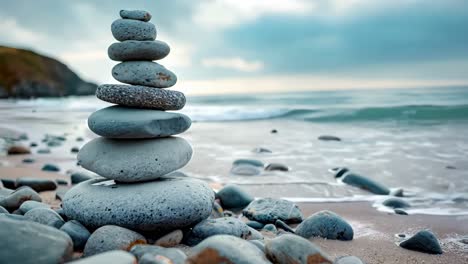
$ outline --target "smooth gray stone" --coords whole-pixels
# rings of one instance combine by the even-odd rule
[[[94,173],[86,171],[75,171],[70,174],[71,183],[73,184],[77,184],[97,177]]]
[[[249,231],[249,233],[246,239],[247,240],[263,240],[264,238],[264,236],[258,231],[250,227],[248,227]]]
[[[255,221],[249,221],[245,223],[252,228],[256,229],[257,230],[261,230],[265,225],[265,224]]]
[[[37,192],[47,191],[54,190],[57,188],[57,184],[53,180],[37,178],[23,177],[22,178],[18,178],[16,181],[16,186],[19,187],[23,186],[27,186],[31,188]]]
[[[220,200],[223,207],[224,208],[228,209],[239,208],[244,208],[254,200],[254,198],[249,194],[237,185],[233,184],[229,184],[225,186],[221,189],[221,190],[217,192],[217,196]]]
[[[57,165],[51,164],[45,164],[42,168],[41,170],[46,171],[56,172],[60,171],[60,169]]]
[[[109,58],[115,61],[148,61],[159,60],[164,58],[170,53],[170,48],[168,44],[164,42],[158,40],[152,41],[138,41],[128,40],[126,41],[113,43],[108,49],[108,54]]]
[[[146,239],[140,234],[136,232],[119,226],[111,225],[106,225],[97,229],[92,233],[87,242],[84,249],[83,253],[86,257],[109,251],[116,250],[129,250],[133,245],[138,244],[146,244]]]
[[[400,208],[406,208],[411,207],[409,203],[401,199],[397,198],[387,198],[382,204],[388,207],[395,208],[393,209]]]
[[[96,91],[96,96],[100,99],[107,102],[129,107],[154,109],[159,110],[179,110],[183,108],[186,102],[186,99],[183,93],[176,91],[163,89],[159,89],[145,86],[137,86],[114,84],[99,85]]]
[[[118,183],[104,179],[96,179],[83,182],[68,191],[65,196],[62,205],[68,218],[77,220],[88,227],[94,228],[111,224],[142,231],[170,231],[187,227],[195,224],[205,219],[210,215],[214,198],[213,192],[207,184],[201,181],[188,178],[165,178],[160,180],[141,183],[134,183],[130,184]]]
[[[46,208],[50,209],[51,208],[50,205],[41,202],[33,201],[25,201],[24,204],[23,202],[19,208],[19,211],[23,214],[24,214],[33,209],[38,208]]]
[[[238,159],[233,162],[233,166],[238,165],[243,165],[245,164],[254,166],[263,168],[264,167],[264,163],[262,161],[253,159]]]
[[[405,211],[401,209],[400,209],[396,208],[398,209],[394,209],[394,211],[396,214],[403,215],[407,215],[409,214]]]
[[[72,153],[78,153],[79,151],[79,147],[75,147],[77,146],[73,147],[72,147],[70,151]]]
[[[296,263],[300,264],[317,263],[333,263],[329,256],[323,252],[322,252],[320,248],[315,245],[311,242],[301,237],[295,235],[289,234],[285,234],[265,242],[265,253],[268,258],[274,263]]]
[[[112,72],[113,77],[117,80],[124,83],[135,85],[139,85],[152,87],[159,88],[165,88],[170,87],[176,84],[177,78],[175,74],[161,65],[155,62],[145,61],[128,61],[117,64],[113,67]]]
[[[247,264],[264,264],[271,263],[266,258],[262,251],[256,246],[249,242],[237,237],[226,235],[216,235],[206,239],[193,248],[190,253],[188,260],[188,263],[198,264],[207,263],[224,263]]]
[[[175,264],[185,264],[185,259],[186,261],[187,257],[184,252],[179,249],[173,248],[166,248],[158,246],[150,245],[136,245],[131,248],[130,253],[137,257],[139,260],[145,255],[149,254],[153,256],[157,256],[158,255],[163,256],[170,259]]]
[[[289,171],[289,167],[283,164],[277,163],[269,163],[265,168],[266,171]]]
[[[249,176],[253,176],[260,175],[262,171],[262,168],[260,167],[247,164],[238,164],[240,165],[235,165],[232,167],[230,172],[235,175]]]
[[[22,162],[25,163],[34,163],[35,161],[35,159],[30,158],[26,158],[25,160],[24,158]]]
[[[363,176],[352,173],[347,173],[349,174],[345,174],[342,180],[343,182],[356,187],[366,190],[375,194],[382,195],[388,195],[391,191],[386,187],[370,179]]]
[[[319,140],[326,141],[341,141],[341,138],[337,137],[338,136],[326,135],[322,135],[318,137]]]
[[[16,180],[12,179],[2,179],[0,180],[4,188],[10,189],[12,190],[16,189],[17,185],[16,187]],[[0,188],[0,190],[6,190],[1,188]]]
[[[334,264],[365,264],[362,260],[355,256],[343,256],[345,257],[340,257],[335,260]]]
[[[65,222],[59,214],[53,210],[48,208],[36,208],[29,211],[24,214],[25,218],[31,221],[50,226],[58,229],[63,226]]]
[[[74,250],[80,250],[84,249],[85,245],[91,234],[86,227],[85,227],[79,222],[75,220],[71,220],[67,222],[59,229],[62,231],[68,234],[72,240],[74,246]]]
[[[64,179],[55,179],[56,184],[61,185],[66,185],[64,186],[68,185],[68,181]]]
[[[273,233],[277,233],[278,230],[277,229],[275,225],[273,224],[267,224],[261,229],[269,231]]]
[[[181,243],[182,240],[184,236],[182,230],[177,229],[179,230],[175,230],[159,238],[154,244],[158,246],[167,247],[173,247]]]
[[[51,150],[47,148],[42,148],[44,149],[38,149],[37,152],[39,154],[47,154],[51,153]]]
[[[412,250],[433,254],[442,254],[443,252],[441,248],[438,240],[435,235],[431,232],[427,230],[420,231],[410,238],[400,243],[400,247],[407,249]]]
[[[61,263],[71,260],[73,252],[73,244],[68,235],[54,228],[44,225],[28,221],[20,221],[5,217],[0,217],[0,260],[6,260],[10,263],[33,264],[38,264]]]
[[[129,19],[138,20],[146,22],[150,21],[152,17],[150,13],[146,11],[142,10],[120,10],[119,15],[120,13],[121,18],[125,19]]]
[[[243,210],[243,215],[247,217],[250,220],[254,220],[265,224],[270,223],[275,223],[279,219],[287,223],[299,223],[302,221],[303,217],[302,213],[297,205],[287,200],[282,199],[270,198],[263,198],[255,200],[249,204],[247,208]]]
[[[314,237],[321,237],[329,239],[340,240],[352,240],[354,233],[352,227],[342,218],[333,212],[324,210],[316,213],[310,216],[297,226],[296,230],[296,234],[303,237],[308,239]]]
[[[138,109],[119,106],[113,106],[101,109],[93,113],[88,119],[88,126],[93,132],[103,137],[110,138],[154,138],[165,137],[182,133],[190,127],[191,123],[190,118],[183,114],[170,112],[142,109]]]
[[[285,223],[282,221],[278,219],[275,223],[275,226],[278,228],[284,229],[283,230],[294,234],[295,232],[294,230]]]
[[[23,202],[30,200],[41,202],[42,200],[38,193],[29,187],[22,187],[5,196],[0,196],[0,206],[1,206],[10,211],[13,211],[19,208]]]
[[[192,149],[190,145],[185,139],[178,137],[171,137],[156,139],[109,139],[100,137],[88,142],[80,151],[78,155],[78,162],[82,167],[108,179],[113,179],[122,182],[138,182],[158,179],[167,174],[183,167],[189,162],[192,156]]]
[[[225,217],[223,218],[211,219],[207,219],[201,222],[194,226],[187,236],[186,244],[190,246],[194,246],[202,241],[207,238],[216,235],[229,235],[239,237],[245,239],[249,236],[250,232],[249,227],[243,222],[238,219],[230,217]]]
[[[9,214],[8,209],[7,211],[4,207],[0,206],[0,214]]]
[[[98,254],[90,257],[82,258],[76,261],[73,261],[72,264],[101,264],[105,263],[120,264],[133,264],[137,263],[135,257],[131,254],[123,250],[111,250],[113,251],[108,251],[104,253]]]
[[[149,22],[145,22],[136,20],[128,19],[118,19],[113,22],[111,26],[111,30],[112,34],[116,40],[121,41],[131,40],[142,41],[147,41],[147,40],[151,41],[156,39],[157,32],[155,25]]]

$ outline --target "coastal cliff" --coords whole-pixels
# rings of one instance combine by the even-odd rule
[[[32,51],[2,46],[0,46],[0,98],[7,98],[11,97],[16,98],[55,97],[74,95],[90,95],[95,93],[96,88],[96,84],[91,83],[84,81],[64,64],[54,59],[40,55]]]

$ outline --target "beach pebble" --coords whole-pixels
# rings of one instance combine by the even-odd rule
[[[303,217],[302,213],[297,205],[287,200],[282,199],[270,198],[263,198],[255,200],[249,204],[247,208],[243,210],[243,215],[250,220],[254,220],[263,223],[275,223],[279,219],[287,223],[299,223],[302,221]]]
[[[1,186],[2,184],[4,188],[11,189],[16,189],[16,180],[12,179],[2,179],[0,180],[1,182]],[[1,187],[0,189],[1,191]]]
[[[398,197],[404,197],[404,190],[401,188],[396,188],[398,189],[391,190],[390,195]]]
[[[112,250],[89,257],[83,258],[80,259],[72,262],[74,264],[101,264],[105,263],[120,264],[136,264],[136,260],[134,256],[131,254],[125,251],[121,250]]]
[[[266,224],[262,229],[273,233],[277,233],[277,229],[275,225],[273,224]]]
[[[22,162],[25,163],[34,163],[35,161],[35,159],[30,158],[26,158],[25,160],[24,158]]]
[[[131,40],[142,41],[147,41],[147,40],[151,41],[156,39],[157,32],[154,24],[147,22],[129,19],[116,19],[111,25],[111,30],[112,34],[116,40],[121,41]]]
[[[265,224],[255,221],[247,221],[246,224],[250,227],[255,229],[258,230],[262,229],[265,225]]]
[[[77,184],[91,179],[96,178],[97,175],[87,171],[75,171],[70,174],[71,183],[73,184]]]
[[[247,240],[254,245],[263,252],[265,251],[265,245],[263,241],[264,240]]]
[[[25,178],[18,178],[16,181],[16,186],[19,187],[23,186],[27,186],[38,192],[54,190],[57,188],[57,184],[52,180],[48,179],[36,178],[29,178],[23,177]]]
[[[248,240],[263,240],[264,238],[264,236],[258,231],[250,227],[248,227],[249,231],[249,233],[245,239]]]
[[[295,231],[285,223],[282,221],[278,219],[277,221],[276,219],[275,226],[278,228],[284,229],[283,230],[291,233],[295,233]]]
[[[283,164],[277,163],[269,163],[265,168],[266,171],[289,171],[289,167]]]
[[[148,139],[109,139],[100,137],[92,140],[82,147],[78,155],[78,162],[82,167],[108,179],[113,179],[122,182],[137,182],[157,179],[167,174],[183,167],[189,162],[192,156],[192,147],[185,139],[177,137],[167,137],[156,140]]]
[[[279,133],[278,132],[278,130],[277,129],[273,129],[269,132],[273,134]]]
[[[140,260],[143,256],[148,255],[157,256],[161,256],[165,257],[169,259],[174,263],[172,264],[185,264],[187,257],[184,252],[179,249],[173,248],[166,248],[158,246],[150,245],[136,245],[131,248],[130,253],[137,257]]]
[[[36,208],[26,212],[24,215],[26,219],[56,228],[59,228],[63,226],[65,222],[64,221],[60,215],[53,210],[48,208]]]
[[[33,209],[38,208],[46,208],[50,209],[51,207],[51,206],[45,203],[29,200],[31,201],[26,201],[23,203],[21,205],[18,210],[23,214],[24,214]]]
[[[59,201],[63,201],[64,197],[66,193],[69,189],[67,188],[60,188],[56,190],[56,199],[61,200]]]
[[[50,154],[51,152],[52,151],[48,148],[44,148],[42,149],[38,149],[37,152],[39,154]]]
[[[407,202],[401,199],[397,198],[389,198],[389,199],[384,200],[382,204],[388,207],[395,208],[406,208],[410,207],[410,204]]]
[[[233,184],[229,184],[225,186],[219,191],[218,190],[217,196],[220,200],[223,207],[224,208],[228,209],[239,208],[243,208],[252,202],[254,199],[253,197],[237,185]]]
[[[182,231],[178,229],[179,230],[175,230],[163,236],[157,240],[154,244],[158,246],[165,247],[173,247],[181,243],[181,242],[183,238],[183,233]]]
[[[138,264],[174,264],[174,262],[168,258],[160,255],[153,255],[149,253],[145,254],[139,259]]]
[[[139,244],[146,244],[146,239],[140,234],[136,232],[119,226],[111,225],[105,225],[95,230],[91,235],[87,241],[83,252],[84,256],[90,256],[109,251],[114,250],[122,250],[129,251],[134,245]]]
[[[252,152],[257,153],[272,153],[272,151],[266,148],[260,147],[253,149]]]
[[[60,230],[68,234],[72,240],[74,246],[74,250],[83,250],[85,245],[91,234],[86,227],[85,227],[79,222],[75,220],[70,220],[60,227]]]
[[[39,145],[35,142],[31,142],[30,145],[30,147],[36,147]]]
[[[8,263],[37,264],[62,263],[71,260],[73,252],[73,244],[68,235],[54,228],[33,222],[27,221],[22,221],[14,220],[8,217],[0,217],[0,263],[2,259]]]
[[[76,147],[72,147],[70,151],[72,153],[78,153],[80,148],[75,146]]]
[[[68,181],[63,179],[55,179],[55,182],[59,185],[68,185]]]
[[[228,217],[223,217],[225,218],[209,219],[205,220],[194,226],[187,236],[185,243],[190,246],[193,246],[199,243],[205,239],[212,236],[221,234],[234,236],[246,239],[250,232],[248,226],[243,222],[236,218]]]
[[[318,137],[318,140],[327,141],[341,141],[341,138],[337,137],[338,136],[328,135],[322,135]]]
[[[238,159],[233,162],[233,166],[242,165],[251,165],[256,167],[260,167],[262,168],[264,167],[264,163],[262,161],[253,159]]]
[[[128,40],[128,41],[113,43],[108,49],[108,55],[112,60],[117,61],[149,61],[158,60],[162,59],[168,55],[170,51],[169,45],[164,42],[158,40],[152,41],[138,41]]]
[[[146,22],[150,21],[152,17],[150,13],[146,11],[142,10],[120,10],[119,15],[120,13],[121,18],[126,19],[138,20]]]
[[[313,263],[333,263],[329,257],[316,246],[311,242],[301,237],[295,235],[289,234],[285,234],[265,242],[265,253],[268,258],[274,263],[279,263],[283,264],[294,263],[308,264]]]
[[[343,256],[345,257],[340,257],[335,260],[334,264],[364,264],[364,262],[362,260],[355,256]]]
[[[220,263],[247,264],[265,264],[270,263],[261,250],[251,243],[237,237],[226,235],[216,235],[206,239],[193,248],[191,251],[188,259],[188,263],[193,264]]]
[[[83,182],[68,191],[65,196],[62,205],[68,218],[77,220],[88,227],[93,228],[111,224],[137,230],[166,232],[190,226],[200,222],[210,215],[214,198],[213,192],[207,184],[198,180],[187,178],[177,178],[165,178],[158,181],[151,181],[142,183],[124,184],[115,183],[111,180],[101,179],[95,179]]]
[[[77,142],[81,142],[85,140],[84,139],[83,137],[77,137],[76,140]]]
[[[241,165],[236,165],[232,167],[230,172],[235,175],[249,176],[253,176],[260,175],[262,171],[262,168],[260,167],[247,164],[239,164]]]
[[[215,201],[213,204],[212,212],[210,216],[210,218],[214,218],[212,219],[223,217],[224,215],[224,211],[222,207]]]
[[[19,155],[30,154],[31,152],[29,148],[21,145],[14,145],[10,147],[9,147],[7,151],[7,154],[10,155]]]
[[[352,173],[348,173],[341,177],[343,182],[350,185],[360,188],[375,194],[382,195],[388,195],[391,191],[386,187],[366,177],[356,174]]]
[[[330,211],[325,210],[316,213],[310,216],[297,226],[296,230],[296,234],[305,238],[321,237],[329,239],[342,240],[352,240],[354,235],[353,228],[342,218],[338,215]]]
[[[60,171],[60,169],[57,165],[51,164],[45,164],[42,168],[41,170],[45,171],[56,172]]]
[[[0,205],[10,211],[13,211],[17,209],[26,201],[31,200],[41,202],[42,200],[38,193],[32,189],[28,187],[22,187],[5,196],[0,196]]]
[[[116,84],[106,84],[98,86],[96,93],[96,96],[100,99],[107,102],[130,107],[154,109],[159,110],[180,110],[185,106],[186,99],[183,93],[165,89],[159,89],[143,86],[136,86]]]
[[[438,240],[435,235],[431,232],[427,230],[420,231],[410,238],[400,243],[400,247],[411,250],[413,250],[433,254],[442,254],[443,252],[441,248]]]
[[[62,146],[63,142],[62,144],[62,141],[56,140],[49,140],[51,141],[47,141],[47,146],[50,147],[57,147]]]
[[[176,84],[177,78],[175,74],[167,69],[163,66],[155,62],[145,61],[128,61],[117,64],[113,67],[112,72],[113,77],[117,80],[124,83],[135,85],[139,85],[152,87],[159,88],[165,88],[170,87]]]
[[[190,127],[191,123],[190,118],[183,114],[170,112],[130,108],[119,106],[113,106],[101,109],[93,113],[88,119],[88,127],[95,133],[103,137],[110,138],[126,138],[130,139],[143,138],[152,138],[165,137],[182,133]]]

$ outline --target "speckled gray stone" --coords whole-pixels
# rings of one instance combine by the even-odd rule
[[[249,228],[245,223],[236,218],[230,217],[225,217],[221,218],[213,219],[208,219],[201,222],[194,226],[187,236],[186,245],[193,246],[199,243],[205,239],[214,235],[230,235],[246,239],[250,233]]]
[[[193,225],[205,219],[210,215],[214,196],[213,192],[207,184],[201,181],[182,177],[168,177],[161,180],[141,183],[123,184],[115,184],[111,181],[103,179],[96,179],[83,182],[71,189],[66,194],[62,205],[68,218],[77,220],[88,227],[94,228],[111,224],[142,231],[170,231]]]
[[[109,139],[100,137],[92,140],[82,147],[78,155],[78,163],[83,167],[99,175],[108,179],[113,179],[122,182],[137,182],[157,179],[184,166],[190,161],[192,154],[192,149],[189,143],[185,139],[178,137],[169,137],[157,139]]]
[[[253,197],[244,190],[237,185],[231,184],[227,184],[229,185],[224,186],[217,194],[222,204],[223,208],[229,209],[236,208],[243,208],[253,201],[254,199]]]
[[[19,208],[23,202],[30,200],[41,202],[42,200],[38,193],[29,187],[22,187],[8,194],[4,195],[0,195],[0,206],[1,206],[10,211],[13,211]]]
[[[302,213],[297,205],[287,200],[282,199],[270,198],[264,198],[255,200],[249,204],[247,208],[243,210],[243,214],[250,220],[257,221],[263,223],[275,223],[278,218],[286,223],[299,223],[302,221],[303,217]]]
[[[178,113],[144,109],[138,109],[119,106],[113,106],[101,109],[93,113],[88,119],[88,127],[95,133],[103,137],[110,138],[156,138],[179,134],[187,130],[191,124],[190,118],[185,115]]]
[[[100,99],[107,102],[130,107],[163,110],[179,110],[183,108],[186,102],[186,99],[183,93],[171,90],[153,88],[144,86],[137,86],[113,84],[99,85],[96,91],[96,96]]]
[[[352,227],[342,218],[338,215],[330,211],[325,210],[316,213],[310,216],[297,226],[296,230],[296,234],[303,237],[308,239],[314,237],[321,237],[329,239],[342,240],[352,240],[354,233]]]
[[[145,61],[128,61],[117,64],[113,67],[112,72],[113,77],[117,80],[121,82],[129,84],[136,85],[148,86],[158,88],[165,88],[170,87],[176,84],[177,78],[175,74],[161,65],[155,62]]]
[[[38,264],[63,263],[71,260],[73,252],[73,245],[71,240],[68,235],[54,228],[44,225],[29,221],[22,221],[14,220],[8,217],[0,217],[0,262],[5,263]]]
[[[73,241],[74,249],[77,250],[82,250],[84,247],[91,234],[86,227],[85,227],[79,222],[75,220],[72,220],[67,222],[59,229],[62,231],[68,234],[72,240]]]
[[[166,248],[158,246],[150,245],[136,245],[131,248],[130,252],[140,260],[144,255],[148,255],[149,254],[153,256],[157,256],[158,255],[166,257],[170,259],[175,264],[184,264],[187,257],[184,252],[179,249],[175,248]]]
[[[89,238],[86,244],[83,252],[84,256],[90,256],[109,251],[116,250],[123,250],[127,251],[131,249],[134,245],[139,244],[146,244],[146,239],[140,234],[136,232],[119,226],[111,225],[107,225],[99,228],[94,231]]]
[[[48,208],[36,208],[29,211],[24,214],[25,218],[31,221],[37,222],[46,225],[57,228],[59,228],[63,226],[65,222],[59,214],[53,210]]]
[[[274,263],[295,263],[299,264],[318,263],[327,263],[332,264],[333,262],[329,257],[316,246],[311,242],[301,237],[295,235],[289,234],[285,234],[265,242],[265,253],[268,258]]]
[[[256,246],[249,242],[237,237],[226,235],[216,235],[206,239],[193,248],[190,253],[188,260],[188,263],[195,264],[218,263],[231,263],[254,264],[265,264],[270,263],[266,258],[262,251]]]
[[[108,49],[108,54],[109,58],[115,61],[149,61],[158,60],[162,59],[168,55],[170,51],[169,45],[164,42],[158,40],[152,41],[138,41],[128,40],[126,41],[113,43]]]
[[[112,250],[114,251],[110,251],[92,256],[90,257],[82,258],[78,260],[71,262],[74,264],[101,264],[105,263],[120,264],[133,264],[137,263],[135,257],[131,254],[125,251],[121,250]]]
[[[115,39],[119,41],[134,40],[140,41],[155,40],[157,33],[155,25],[149,22],[145,22],[136,20],[128,19],[117,19],[112,23],[111,27],[111,31]]]
[[[152,16],[149,12],[142,10],[120,10],[119,15],[120,13],[121,18],[125,19],[129,19],[138,20],[146,22],[151,20]]]
[[[31,201],[26,201],[20,205],[19,210],[22,214],[28,213],[27,212],[36,208],[51,208],[51,206],[47,204],[41,202],[33,201],[29,200]]]

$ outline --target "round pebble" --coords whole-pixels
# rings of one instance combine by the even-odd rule
[[[158,88],[165,88],[170,87],[176,84],[177,78],[175,74],[167,69],[163,66],[157,63],[148,61],[127,61],[118,64],[113,67],[112,72],[113,77],[117,80],[121,82],[129,84],[136,85],[148,86]]]
[[[154,24],[147,22],[140,21],[136,20],[126,19],[118,19],[113,22],[111,26],[111,31],[115,39],[119,41],[131,40],[144,41],[149,40],[151,41],[156,39],[157,32]]]
[[[150,13],[146,11],[142,10],[120,10],[119,15],[120,13],[121,18],[125,19],[129,19],[138,20],[146,22],[150,21],[152,17]]]

